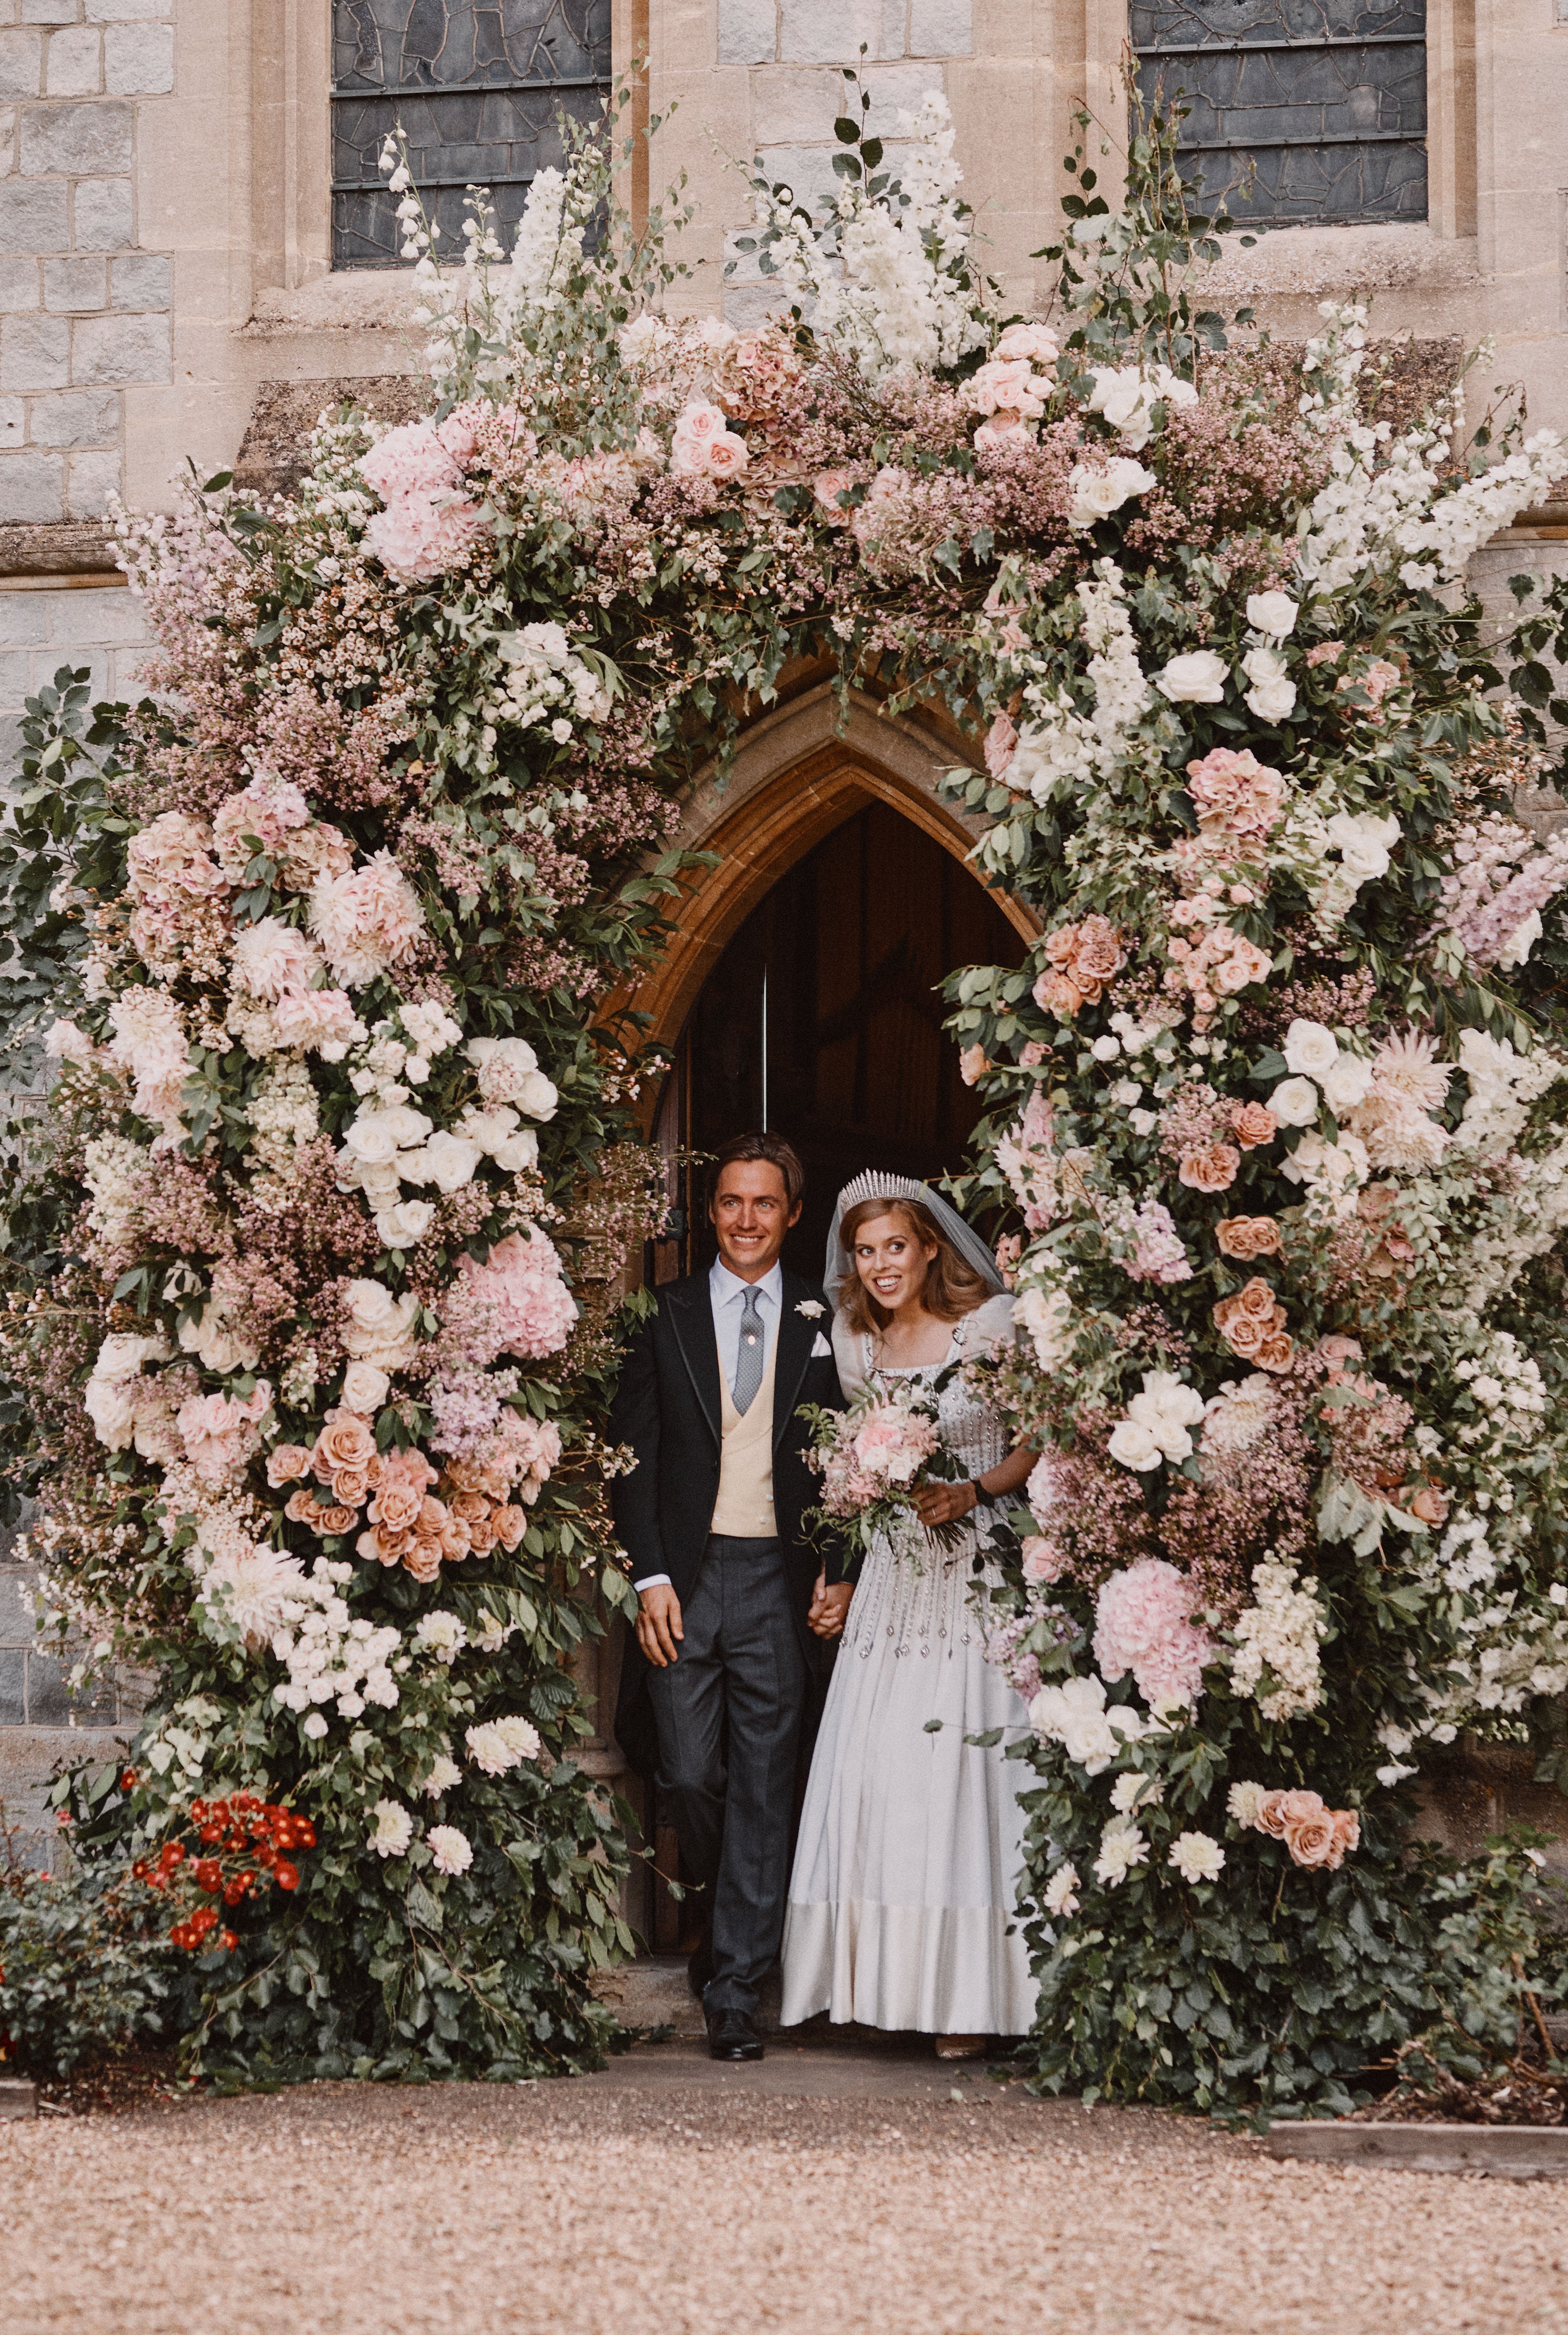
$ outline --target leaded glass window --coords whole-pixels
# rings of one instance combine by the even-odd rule
[[[333,180],[334,266],[400,265],[394,204],[378,167],[386,131],[401,120],[408,140],[411,170],[430,214],[440,226],[442,252],[460,255],[464,189],[472,183],[489,187],[508,247],[536,170],[563,161],[557,112],[589,121],[600,113],[610,76],[610,0],[334,0]]]
[[[1191,108],[1179,139],[1185,172],[1198,180],[1210,205],[1224,192],[1233,217],[1254,224],[1391,222],[1424,219],[1427,210],[1425,0],[1133,0],[1130,15],[1140,89],[1147,101],[1161,87],[1167,101],[1182,89]]]

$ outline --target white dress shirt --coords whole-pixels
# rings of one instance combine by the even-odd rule
[[[732,1273],[721,1259],[715,1259],[709,1274],[711,1303],[720,1368],[733,1394],[739,1361],[742,1319],[747,1295],[755,1290],[762,1328],[762,1368],[765,1375],[769,1344],[776,1333],[782,1309],[782,1269],[777,1262],[758,1283],[747,1283]],[[654,1573],[634,1581],[636,1592],[656,1585],[668,1584],[671,1578],[667,1573]]]

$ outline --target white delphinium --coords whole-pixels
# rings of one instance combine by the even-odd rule
[[[1100,414],[1133,453],[1140,451],[1153,433],[1155,408],[1162,403],[1168,408],[1188,407],[1198,402],[1196,387],[1157,363],[1117,367],[1097,365],[1090,368],[1094,386],[1088,402],[1089,411]]]
[[[536,171],[531,180],[513,247],[502,297],[509,318],[560,308],[565,301],[566,285],[582,255],[584,227],[566,217],[567,179],[557,169],[547,167]]]
[[[1456,1364],[1455,1376],[1467,1386],[1480,1416],[1455,1429],[1455,1439],[1484,1458],[1496,1458],[1508,1449],[1534,1440],[1547,1409],[1547,1391],[1536,1361],[1522,1349],[1513,1333],[1499,1330],[1492,1332],[1479,1357],[1467,1357]]]
[[[1231,1662],[1232,1688],[1238,1696],[1254,1696],[1264,1717],[1278,1722],[1315,1710],[1321,1695],[1321,1645],[1324,1616],[1316,1598],[1317,1580],[1309,1576],[1298,1584],[1295,1566],[1265,1559],[1251,1571],[1255,1603],[1238,1616],[1233,1631],[1239,1642]],[[1267,1692],[1259,1692],[1266,1671],[1273,1681]]]
[[[403,1857],[414,1835],[414,1821],[411,1813],[398,1803],[383,1797],[375,1803],[373,1811],[373,1826],[369,1836],[369,1845],[382,1859]]]
[[[1209,1883],[1216,1881],[1226,1862],[1225,1852],[1212,1836],[1198,1830],[1186,1830],[1176,1836],[1168,1852],[1167,1862],[1188,1884]]]
[[[1096,1878],[1109,1888],[1118,1886],[1131,1870],[1147,1861],[1148,1843],[1141,1830],[1127,1817],[1116,1817],[1104,1826],[1093,1870]]]
[[[1510,1042],[1468,1027],[1459,1034],[1458,1063],[1468,1083],[1469,1092],[1452,1138],[1454,1147],[1462,1151],[1508,1149],[1526,1126],[1530,1104],[1568,1073],[1568,1062],[1542,1047],[1519,1055]]]
[[[353,1616],[340,1590],[353,1577],[354,1566],[317,1558],[306,1581],[282,1604],[281,1618],[270,1639],[270,1652],[287,1671],[287,1681],[274,1688],[273,1700],[282,1708],[319,1718],[322,1723],[305,1729],[316,1740],[327,1731],[324,1715],[313,1707],[334,1702],[339,1718],[357,1719],[368,1705],[392,1710],[401,1698],[392,1664],[399,1656],[402,1639],[396,1626],[373,1627],[367,1619]]]

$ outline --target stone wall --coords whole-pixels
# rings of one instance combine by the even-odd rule
[[[24,700],[52,680],[62,664],[90,668],[94,698],[125,699],[136,695],[136,672],[149,638],[140,605],[121,580],[76,586],[71,578],[0,578],[0,772],[13,767]]]
[[[158,220],[139,218],[134,179],[140,99],[173,90],[174,35],[166,0],[0,0],[0,520],[44,523],[97,518],[122,478],[126,386],[170,380],[171,257],[158,250]]]

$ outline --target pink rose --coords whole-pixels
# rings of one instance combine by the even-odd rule
[[[849,524],[852,514],[838,502],[838,496],[852,491],[856,482],[853,472],[844,468],[823,470],[813,480],[814,499],[829,524],[841,527]]]

